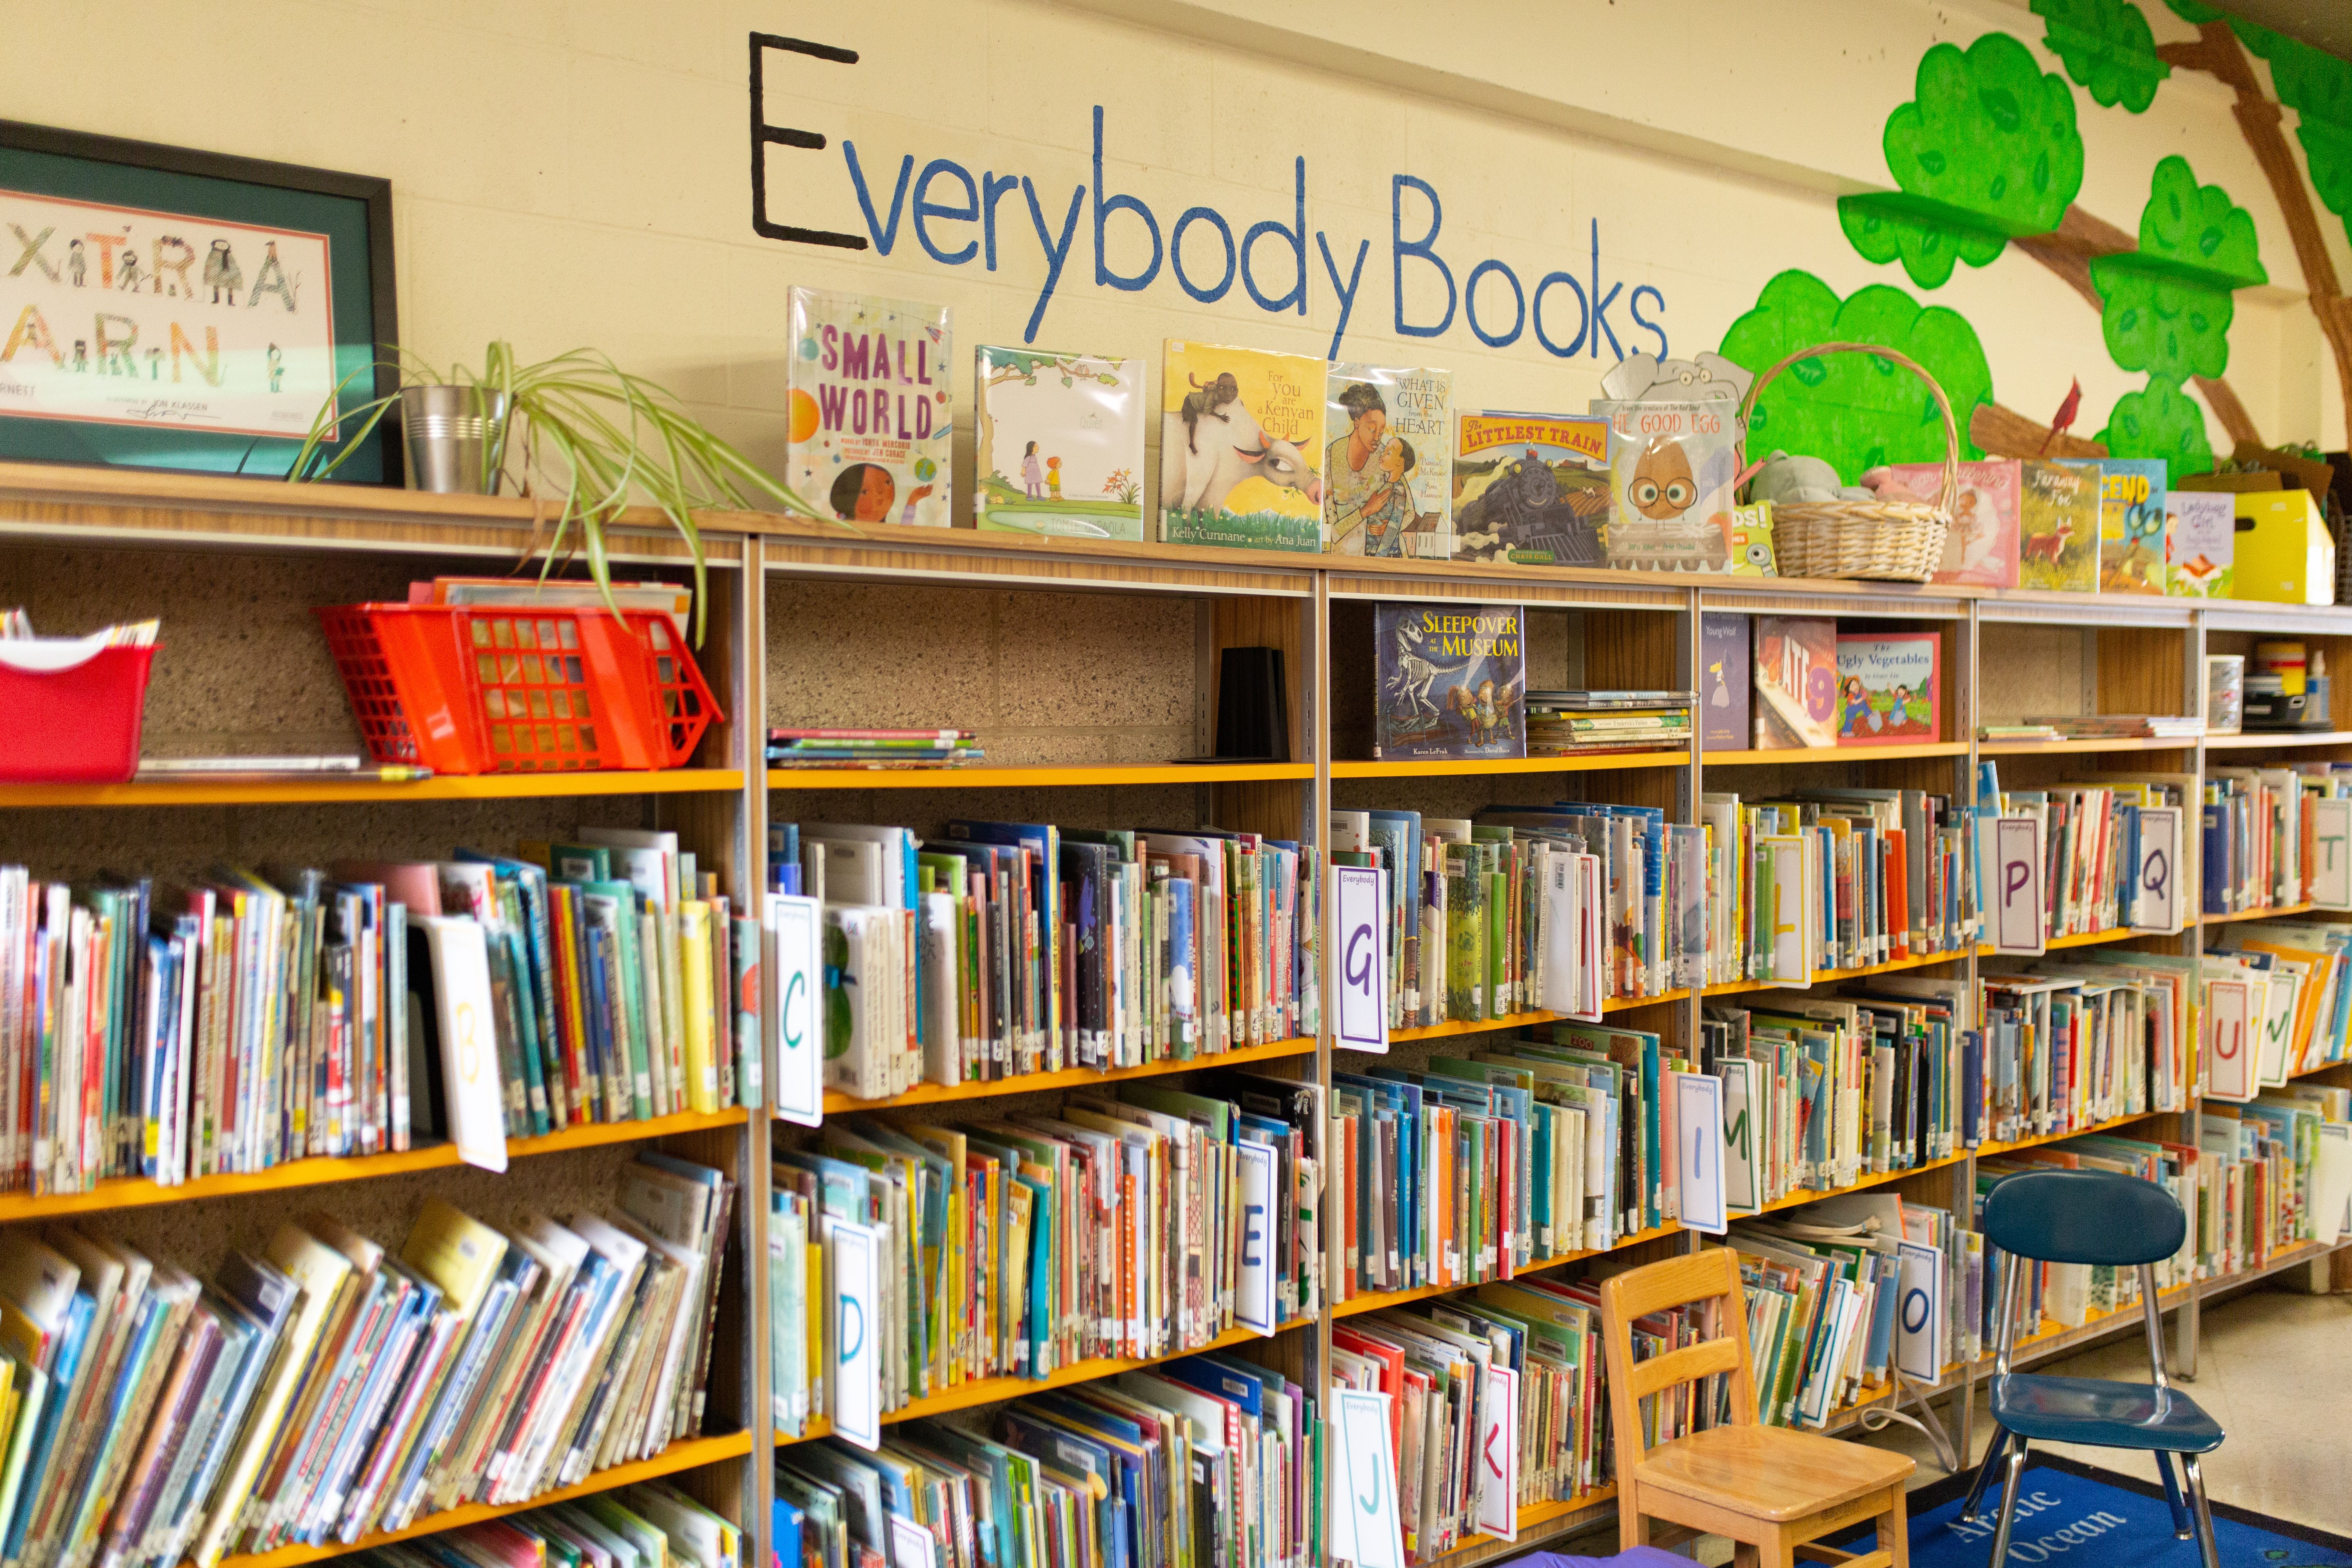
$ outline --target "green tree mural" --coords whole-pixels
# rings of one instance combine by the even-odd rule
[[[2082,181],[2084,153],[2071,91],[2063,77],[2042,72],[2029,47],[2005,33],[1982,36],[1965,52],[1948,43],[1928,49],[1916,69],[1914,99],[1890,114],[1882,138],[1885,156],[1900,195],[1841,197],[1839,216],[1851,244],[1866,258],[1882,263],[1899,260],[1916,285],[1933,289],[1948,281],[1958,261],[1982,268],[1997,258],[2011,237],[2045,233],[2057,227]]]
[[[2203,411],[2182,392],[2178,383],[2155,375],[2145,389],[2126,394],[2115,404],[2108,423],[2096,437],[2115,458],[2164,458],[2174,475],[2210,472],[2215,460],[2206,430]]]
[[[1958,261],[1985,267],[2012,246],[2056,273],[2101,312],[2103,342],[2116,364],[2153,378],[2109,416],[2112,429],[2156,430],[2171,444],[2183,416],[2204,417],[2184,390],[2192,381],[2235,439],[2260,439],[2242,403],[2224,381],[2234,289],[2266,282],[2251,219],[2220,186],[2200,186],[2185,158],[2167,157],[2154,171],[2137,237],[2071,205],[2082,184],[2084,153],[2069,77],[2103,106],[2144,112],[2162,82],[2184,66],[2213,71],[2240,89],[2240,119],[2275,188],[2292,155],[2263,153],[2263,131],[2284,147],[2273,108],[2249,118],[2245,99],[2262,97],[2231,27],[2273,63],[2282,99],[2296,109],[2315,181],[2352,210],[2352,66],[2207,10],[2199,0],[2168,0],[2201,28],[2200,46],[2157,45],[2146,14],[2131,0],[2031,0],[2065,74],[2043,73],[2032,48],[2008,34],[1987,34],[1965,49],[1939,43],[1921,58],[1913,99],[1889,113],[1883,140],[1895,193],[1841,198],[1841,226],[1865,259],[1900,263],[1913,282],[1929,289],[1948,283]],[[2336,320],[2334,273],[2298,231],[2296,247],[2352,399],[2352,321]],[[2038,422],[1987,402],[1979,437],[2013,451]],[[2292,231],[2302,184],[2278,193]],[[2189,448],[2210,452],[2202,434]]]
[[[2167,0],[2173,12],[2198,28],[2197,40],[2159,46],[2158,57],[2175,71],[2200,70],[2231,89],[2236,98],[2234,119],[2269,184],[2294,248],[2311,310],[2330,347],[2348,416],[2352,420],[2352,322],[2311,196],[2352,229],[2352,64],[2234,17],[2200,0]],[[2308,186],[2283,130],[2281,108],[2293,110],[2308,174]],[[2247,52],[2268,62],[2273,99],[2265,91]],[[2249,421],[2231,434],[2255,439]]]
[[[1818,276],[1792,268],[1769,280],[1756,304],[1726,332],[1720,353],[1759,375],[1791,353],[1829,341],[1864,342],[1894,348],[1925,367],[1945,390],[1958,424],[1964,458],[1982,456],[1967,436],[1973,409],[1992,398],[1990,370],[1975,331],[1962,316],[1942,307],[1926,307],[1892,286],[1870,285],[1842,300]],[[1754,457],[1777,449],[1821,457],[1849,479],[1881,463],[1942,460],[1947,449],[1939,414],[1928,388],[1906,369],[1878,355],[1836,354],[1801,359],[1772,382],[1759,396],[1748,422],[1748,450]]]
[[[2220,377],[2226,370],[2229,355],[2227,334],[2234,315],[2231,290],[2269,281],[2259,257],[2252,219],[2218,185],[2200,186],[2186,159],[2174,154],[2158,164],[2140,224],[2137,250],[2092,260],[2091,276],[2104,300],[2102,330],[2113,361],[2123,369],[2147,372],[2179,384],[2195,375]]]
[[[2122,106],[2134,114],[2146,110],[2170,68],[2158,55],[2151,29],[2144,15],[2128,0],[2032,0],[2032,9],[2046,22],[2044,45],[2062,60],[2069,76],[2104,107]]]

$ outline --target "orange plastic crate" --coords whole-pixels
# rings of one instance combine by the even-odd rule
[[[316,609],[369,752],[379,764],[418,764],[445,774],[659,769],[684,765],[719,710],[706,682],[667,615],[578,609],[484,608],[378,603]]]

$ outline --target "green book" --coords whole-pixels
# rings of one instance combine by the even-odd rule
[[[1448,845],[1445,858],[1448,1018],[1458,1021],[1482,1021],[1486,1018],[1485,881],[1477,873],[1475,851],[1469,846]]]
[[[614,1054],[625,1066],[627,1091],[635,1121],[653,1118],[650,1074],[642,997],[642,961],[639,956],[638,896],[633,885],[624,881],[604,880],[579,883],[590,918],[603,930],[614,973],[608,975],[608,991],[617,982],[617,994],[607,996]]]

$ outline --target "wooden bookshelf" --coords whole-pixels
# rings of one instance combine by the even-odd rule
[[[437,1143],[408,1151],[371,1155],[306,1158],[286,1162],[257,1172],[208,1175],[168,1186],[142,1178],[110,1179],[85,1192],[34,1194],[21,1192],[0,1194],[0,1224],[209,1199],[236,1197],[455,1167],[464,1164],[454,1144]],[[709,1113],[686,1112],[646,1121],[593,1123],[572,1127],[541,1137],[508,1140],[509,1160],[745,1125],[750,1112],[740,1107]]]
[[[399,785],[340,780],[0,786],[0,807],[49,808],[441,804],[458,823],[482,802],[640,797],[648,822],[690,826],[740,909],[766,888],[765,833],[771,793],[832,792],[812,816],[862,814],[841,791],[973,793],[975,805],[1024,790],[1202,784],[1201,820],[1249,828],[1288,812],[1290,838],[1329,813],[1334,781],[1416,781],[1438,798],[1502,800],[1519,779],[1559,778],[1568,792],[1654,804],[1692,798],[1713,769],[1784,768],[1801,781],[1857,774],[1852,763],[1885,763],[1884,781],[1955,790],[1969,758],[2195,752],[2183,768],[2242,761],[2262,752],[2352,748],[2352,731],[2185,738],[2135,737],[1769,751],[1656,750],[1486,762],[1328,760],[1353,649],[1317,670],[1335,622],[1325,605],[1404,598],[1511,602],[1587,616],[1587,676],[1595,685],[1673,685],[1686,616],[1705,611],[1895,618],[1943,635],[1953,734],[1977,731],[1978,671],[2017,624],[2112,641],[2084,689],[2094,710],[2139,710],[2200,687],[2163,642],[2201,649],[2204,635],[2352,637],[2352,608],[2003,592],[1946,585],[1748,579],[1169,546],[712,511],[698,516],[712,578],[712,637],[698,655],[729,715],[701,754],[725,765],[664,772],[446,777]],[[1080,594],[1185,602],[1193,706],[1170,705],[1196,738],[1211,716],[1202,687],[1219,647],[1274,644],[1288,653],[1297,763],[1182,763],[1183,740],[1154,735],[1140,762],[893,770],[769,769],[760,741],[771,718],[767,654],[793,636],[764,612],[769,584],[920,591]],[[0,537],[71,544],[258,552],[277,559],[417,561],[420,569],[500,570],[544,539],[544,512],[529,500],[0,462]],[[0,1224],[231,1197],[456,1167],[455,1150],[441,1145],[398,1155],[310,1161],[169,1187],[112,1181],[86,1194],[0,1194]],[[743,1182],[737,1244],[753,1259],[766,1251],[769,1117],[738,1111],[583,1128],[509,1144],[510,1158],[683,1135]],[[825,1095],[828,1115],[941,1105],[986,1116],[998,1098],[1276,1062],[1328,1079],[1326,1042],[1298,1038],[1181,1062],[916,1089],[883,1102]],[[744,1529],[747,1563],[767,1551],[763,1502],[772,1427],[677,1445],[649,1464],[604,1471],[555,1499],[704,1467]],[[803,1347],[767,1318],[764,1282],[733,1269],[712,1386],[764,1423],[770,1396],[753,1369]],[[1979,1159],[2169,1117],[2157,1112],[1979,1149],[1859,1179],[1847,1193],[1927,1179],[1903,1191],[1965,1191]],[[1603,1015],[1690,1039],[1706,1000],[1780,990],[1785,983],[1739,981],[1607,1002]],[[1444,1559],[1465,1568],[1607,1515],[1614,1492],[1605,1487],[1579,1500],[1520,1509],[1517,1544],[1470,1536]],[[1045,1380],[991,1379],[944,1391],[883,1419],[954,1412],[1153,1363],[1104,1359],[1065,1368]],[[680,575],[688,553],[660,513],[637,508],[613,520],[611,558]],[[1813,974],[1816,987],[1917,969],[1974,979],[1991,951],[1982,947]],[[1562,1015],[1528,1010],[1502,1018],[1392,1031],[1395,1043],[1439,1042],[1560,1021]],[[1326,1338],[1330,1322],[1463,1287],[1362,1296],[1284,1327]],[[2294,906],[2192,920],[2178,945],[2200,952],[2210,926],[2313,912]],[[550,1500],[504,1509],[459,1509],[360,1545],[413,1537]],[[2032,1341],[2028,1354],[2049,1355],[2116,1326],[2107,1321]],[[237,1568],[289,1568],[349,1548],[236,1558]],[[2200,1295],[2254,1277],[2247,1272],[2169,1293],[2191,1321]],[[2113,930],[2053,940],[2053,952],[2143,934]],[[1628,1237],[1618,1247],[1694,1238],[1667,1225]],[[1761,1210],[1780,1213],[1835,1194],[1802,1192]],[[1958,1367],[1941,1386],[1965,1390],[1981,1368]],[[2322,1254],[2315,1247],[2271,1259],[2269,1271]],[[1573,1266],[1596,1253],[1544,1259],[1535,1268]],[[1212,1342],[1231,1349],[1255,1337],[1238,1330]],[[1840,1411],[1832,1426],[1856,1421],[1867,1400]],[[1092,658],[1136,657],[1113,642]]]
[[[313,779],[151,781],[111,784],[0,784],[0,807],[132,807],[452,802],[543,798],[725,794],[741,792],[745,776],[740,770],[688,768],[660,771],[598,771],[439,776],[407,783],[336,779],[331,775]]]
[[[365,1535],[348,1544],[334,1541],[321,1546],[291,1545],[258,1554],[230,1554],[221,1559],[221,1568],[289,1568],[593,1495],[748,1456],[752,1448],[752,1433],[741,1430],[733,1434],[677,1441],[654,1458],[595,1471],[580,1482],[511,1504],[468,1503],[419,1519],[404,1530]]]
[[[2137,931],[2130,928],[2117,927],[2093,931],[2050,937],[2044,943],[2046,951],[2059,951],[2071,948],[2101,944],[2131,937],[2156,933]]]
[[[1058,766],[981,765],[898,769],[769,768],[766,772],[766,786],[773,791],[908,789],[995,789],[1229,783],[1265,783],[1313,780],[1315,770],[1311,763],[1170,763]]]
[[[1318,1047],[1314,1037],[1305,1037],[1269,1044],[1112,1069],[1077,1068],[952,1085],[923,1084],[897,1096],[871,1101],[834,1091],[827,1091],[823,1101],[826,1116],[905,1107],[953,1102],[1045,1090],[1075,1089],[1312,1056]]]

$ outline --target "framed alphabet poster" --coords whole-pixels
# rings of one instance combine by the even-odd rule
[[[281,477],[330,399],[346,415],[396,387],[377,347],[396,342],[388,181],[0,121],[0,458]],[[396,418],[385,418],[337,473],[361,482],[400,483]],[[336,427],[337,443],[358,436],[346,421]]]

